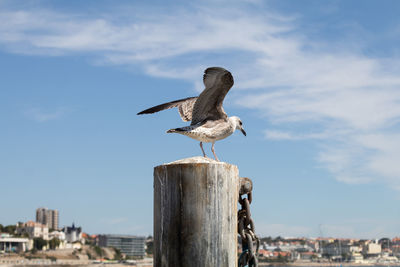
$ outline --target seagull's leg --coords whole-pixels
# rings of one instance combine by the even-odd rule
[[[211,149],[216,160],[216,161],[220,161],[219,160],[215,153],[214,146],[215,142],[212,143],[212,148]]]
[[[207,157],[204,151],[203,147],[202,142],[200,142],[200,146],[202,150],[203,154],[203,156],[207,158]]]

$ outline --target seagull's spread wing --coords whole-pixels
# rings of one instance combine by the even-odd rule
[[[223,109],[222,104],[225,97],[228,92],[233,85],[234,81],[232,76],[230,72],[222,68],[218,67],[213,67],[206,69],[203,78],[203,80],[205,87],[204,91],[200,95],[197,100],[194,104],[192,115],[192,119],[191,126],[202,122],[205,120],[213,120],[226,119],[227,116]]]
[[[192,113],[194,105],[198,97],[189,97],[187,98],[173,101],[155,106],[140,112],[137,115],[154,113],[157,112],[168,109],[176,107],[178,108],[180,115],[183,121],[191,121],[192,119]]]

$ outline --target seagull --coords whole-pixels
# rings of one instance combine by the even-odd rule
[[[184,135],[194,139],[200,141],[200,146],[204,157],[207,157],[203,148],[203,143],[212,143],[212,150],[215,160],[219,161],[214,148],[215,142],[226,138],[232,134],[235,130],[240,130],[246,137],[246,133],[243,127],[242,122],[239,117],[235,116],[228,117],[223,108],[222,104],[226,95],[234,83],[231,73],[225,69],[220,67],[211,67],[204,70],[203,81],[205,88],[198,97],[190,97],[161,104],[150,108],[140,112],[136,115],[149,114],[176,107],[183,121],[191,121],[190,126],[171,129],[166,133],[176,133]]]

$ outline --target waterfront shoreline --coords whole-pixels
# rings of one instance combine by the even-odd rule
[[[272,266],[281,267],[288,267],[286,266],[295,267],[305,267],[309,266],[316,267],[338,267],[342,266],[353,267],[357,267],[388,266],[395,267],[399,266],[400,267],[400,263],[356,263],[346,262],[342,263],[332,262],[323,263],[319,262],[305,262],[283,263],[267,263],[259,262],[259,266],[262,266],[267,267],[265,266],[274,267]]]
[[[67,262],[69,263],[61,262],[53,262],[44,264],[39,262],[33,263],[0,263],[0,267],[16,267],[14,266],[23,267],[34,267],[38,266],[61,267],[97,267],[107,265],[105,266],[120,267],[132,266],[145,267],[149,267],[154,265],[149,262],[137,262],[136,264],[130,263],[105,263],[107,262],[100,263],[76,261],[77,262]],[[316,267],[341,267],[345,266],[350,267],[378,267],[383,266],[400,267],[400,263],[388,263],[384,264],[370,263],[329,263],[307,262],[285,263],[266,263],[260,262],[258,266],[262,267],[305,267],[309,266]]]
[[[58,267],[93,267],[106,266],[104,265],[115,267],[135,266],[140,267],[152,267],[153,263],[152,259],[147,259],[141,260],[137,260],[129,262],[106,262],[98,261],[76,260],[64,260],[50,261],[46,259],[24,260],[18,260],[14,261],[10,260],[6,260],[0,261],[0,267],[12,267],[16,266],[23,267],[35,267],[39,266]]]

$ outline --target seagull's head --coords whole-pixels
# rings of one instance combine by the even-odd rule
[[[232,123],[235,127],[236,130],[240,130],[243,134],[245,137],[246,135],[246,133],[244,129],[243,130],[243,125],[241,120],[240,118],[236,116],[233,116],[229,118]]]

